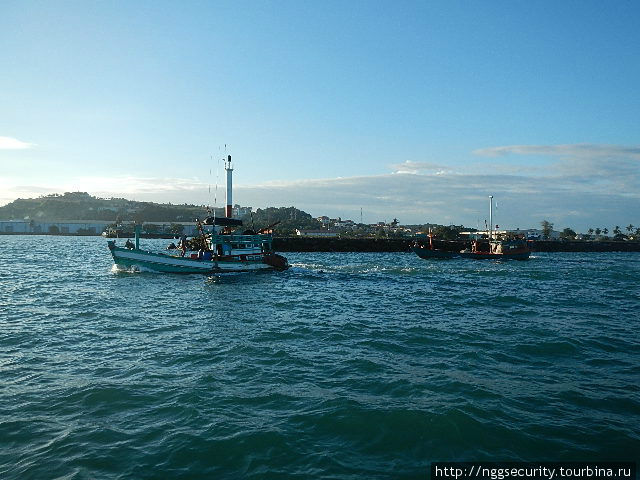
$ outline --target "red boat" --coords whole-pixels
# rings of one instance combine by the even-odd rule
[[[476,233],[486,235],[486,238],[476,239],[471,243],[471,247],[458,252],[450,251],[434,248],[433,243],[433,237],[431,233],[428,234],[429,242],[428,246],[418,244],[417,242],[412,246],[412,250],[421,258],[426,259],[446,259],[457,258],[515,260],[527,260],[530,256],[530,249],[524,237],[520,234],[506,231],[500,232],[494,230],[492,225],[493,219],[492,215],[493,211],[493,196],[489,196],[489,223],[490,229],[486,232],[478,232]]]

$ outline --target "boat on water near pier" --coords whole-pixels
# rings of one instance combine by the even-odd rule
[[[286,270],[289,266],[286,258],[272,251],[272,234],[248,234],[206,233],[192,240],[182,240],[183,248],[177,248],[178,254],[172,254],[161,252],[156,253],[139,248],[139,239],[140,229],[138,224],[136,229],[135,244],[128,240],[124,247],[116,246],[116,240],[108,241],[108,245],[116,265],[129,269],[177,273],[205,273],[210,274],[230,272],[245,272],[263,270]],[[188,245],[198,239],[198,243],[205,242],[206,247],[193,250]]]
[[[462,258],[471,259],[528,260],[531,252],[524,235],[514,232],[504,231],[500,232],[493,229],[493,196],[489,196],[489,229],[485,232],[475,232],[474,235],[481,237],[472,241],[470,248],[466,248],[458,252],[435,248],[433,242],[433,235],[428,233],[429,244],[425,245],[415,242],[411,249],[422,259],[441,259]]]
[[[141,225],[135,226],[135,243],[128,240],[124,246],[117,246],[115,240],[108,241],[107,244],[116,265],[129,269],[177,273],[203,273],[210,274],[230,272],[244,272],[264,270],[285,270],[289,267],[287,259],[273,251],[271,226],[256,232],[252,230],[239,231],[234,229],[242,226],[242,220],[232,218],[232,178],[231,155],[224,164],[227,175],[227,196],[226,217],[207,217],[203,222],[197,222],[199,234],[189,240],[184,235],[177,246],[172,243],[167,249],[179,253],[152,252],[140,248]]]
[[[412,247],[413,252],[423,259],[442,259],[461,258],[474,259],[527,260],[530,256],[530,250],[525,239],[515,238],[511,237],[487,239],[481,239],[472,241],[471,247],[458,252],[434,248],[431,234],[429,234],[429,245],[414,244]]]

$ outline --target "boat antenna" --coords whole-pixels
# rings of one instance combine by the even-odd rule
[[[208,189],[208,197],[207,212],[210,216],[211,212],[211,188],[212,170],[210,166]],[[210,155],[210,165],[213,163],[212,155]]]
[[[494,239],[493,238],[493,220],[492,216],[493,212],[493,195],[489,195],[489,230],[490,240]]]
[[[216,182],[215,187],[214,206],[213,213],[214,225],[213,230],[215,235],[215,222],[216,218],[217,202],[218,181],[219,173],[219,162],[220,161],[216,162]],[[218,149],[220,150],[220,146]]]

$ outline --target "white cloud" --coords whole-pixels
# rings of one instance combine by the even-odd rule
[[[192,179],[160,177],[144,177],[122,176],[109,177],[87,176],[69,178],[62,182],[55,183],[43,180],[38,185],[24,185],[19,178],[4,177],[0,179],[0,206],[9,203],[17,198],[33,198],[42,195],[75,191],[84,191],[99,197],[122,197],[139,200],[160,201],[158,202],[169,201],[183,203],[190,200],[184,200],[193,192],[206,192],[207,186],[196,179]]]
[[[464,173],[442,165],[423,162],[404,162],[391,166],[395,172],[403,171],[412,175],[392,173],[381,175],[271,182],[258,185],[235,185],[234,202],[256,208],[270,206],[296,206],[315,216],[326,215],[359,220],[362,207],[366,223],[397,217],[402,223],[424,223],[429,222],[462,224],[472,227],[483,223],[487,215],[487,196],[493,194],[500,205],[495,214],[497,223],[503,227],[516,228],[536,227],[545,218],[560,228],[569,227],[583,231],[590,228],[640,223],[640,172],[634,147],[571,148],[564,146],[548,146],[537,151],[564,152],[549,164],[534,170],[512,164],[491,164],[466,165]],[[214,204],[215,186],[208,192],[207,183],[195,178],[145,177],[122,176],[116,177],[85,177],[65,180],[60,186],[44,181],[36,187],[16,187],[22,185],[18,179],[0,180],[0,186],[7,201],[51,192],[84,191],[103,197],[119,196],[131,199],[175,203]],[[224,205],[224,188],[220,185],[217,191],[217,206]],[[618,153],[614,156],[603,155],[604,150]],[[26,194],[30,188],[34,195]]]
[[[499,209],[495,212],[498,223],[505,227],[522,228],[538,226],[541,220],[548,219],[560,227],[569,226],[583,230],[601,223],[637,223],[640,210],[640,190],[622,191],[617,189],[617,179],[577,177],[558,175],[539,176],[488,174],[424,175],[420,174],[406,175],[386,175],[355,177],[344,179],[322,180],[238,187],[236,197],[248,205],[294,205],[316,215],[325,214],[358,220],[361,206],[365,213],[365,221],[375,221],[396,217],[405,223],[424,223],[428,222],[465,224],[472,227],[482,223],[487,215],[487,195],[494,194],[499,203]]]
[[[0,136],[0,150],[15,150],[26,149],[33,148],[34,144],[27,143],[10,137],[6,137]]]
[[[515,145],[491,147],[475,150],[473,153],[477,155],[493,157],[511,154],[522,155],[541,155],[560,156],[585,157],[627,157],[640,159],[640,147],[634,147],[614,145],[582,144],[567,144],[563,145]]]
[[[175,178],[165,177],[145,177],[123,176],[110,177],[88,176],[83,176],[75,179],[68,184],[70,189],[74,191],[83,191],[94,192],[98,195],[103,196],[112,196],[109,194],[116,191],[119,195],[156,194],[160,194],[168,192],[188,192],[201,189],[206,188],[205,184],[196,179]]]
[[[529,155],[553,157],[553,161],[542,166],[534,166],[532,172],[536,170],[544,176],[549,177],[561,177],[566,184],[574,188],[579,184],[589,185],[591,190],[606,185],[609,192],[622,195],[629,194],[633,195],[637,193],[640,186],[640,147],[632,146],[585,144],[567,144],[565,145],[516,145],[485,148],[473,152],[478,155],[494,157],[512,154],[517,155]]]
[[[406,162],[389,165],[393,169],[395,173],[406,173],[410,174],[425,173],[440,174],[451,173],[451,169],[448,167],[428,162],[404,161]]]

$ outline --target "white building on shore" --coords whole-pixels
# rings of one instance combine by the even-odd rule
[[[85,220],[72,221],[68,220],[60,221],[11,220],[0,220],[0,234],[73,234],[100,235],[107,227],[114,223],[107,221]]]

